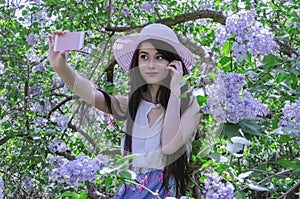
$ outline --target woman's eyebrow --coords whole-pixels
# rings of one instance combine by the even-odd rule
[[[144,51],[140,51],[139,54],[149,54],[149,53]],[[157,51],[155,55],[160,55],[162,54],[158,52]]]
[[[150,54],[144,51],[140,51],[139,54]]]

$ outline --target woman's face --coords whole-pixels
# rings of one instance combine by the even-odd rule
[[[150,42],[142,42],[140,46],[138,58],[139,68],[140,73],[144,80],[149,84],[156,84],[162,82],[167,76],[169,72],[167,68],[169,61],[168,61],[162,57],[162,56],[155,48]]]

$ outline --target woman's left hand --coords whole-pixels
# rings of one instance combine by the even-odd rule
[[[167,67],[171,72],[171,77],[170,88],[171,92],[175,92],[175,94],[179,96],[181,94],[180,91],[180,87],[181,79],[183,75],[183,72],[182,65],[181,61],[179,61],[173,60],[175,61],[170,62]]]

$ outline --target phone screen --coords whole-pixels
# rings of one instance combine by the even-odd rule
[[[55,40],[54,47],[54,51],[58,51],[71,50],[78,50],[82,48],[84,43],[84,34],[86,34],[82,31],[83,32],[67,32],[66,34],[62,35],[56,35]]]

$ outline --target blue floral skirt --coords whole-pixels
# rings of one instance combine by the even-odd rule
[[[157,199],[157,197],[147,190],[148,189],[152,191],[157,192],[160,198],[164,198],[168,196],[171,197],[176,197],[175,182],[173,177],[169,178],[168,190],[167,190],[162,186],[163,182],[163,171],[159,169],[151,170],[152,169],[148,169],[145,171],[140,172],[136,172],[137,176],[136,177],[136,181],[139,185],[140,184],[144,186],[140,186],[132,183],[122,183],[117,190],[113,198],[116,199]],[[146,189],[144,187],[148,188]]]

